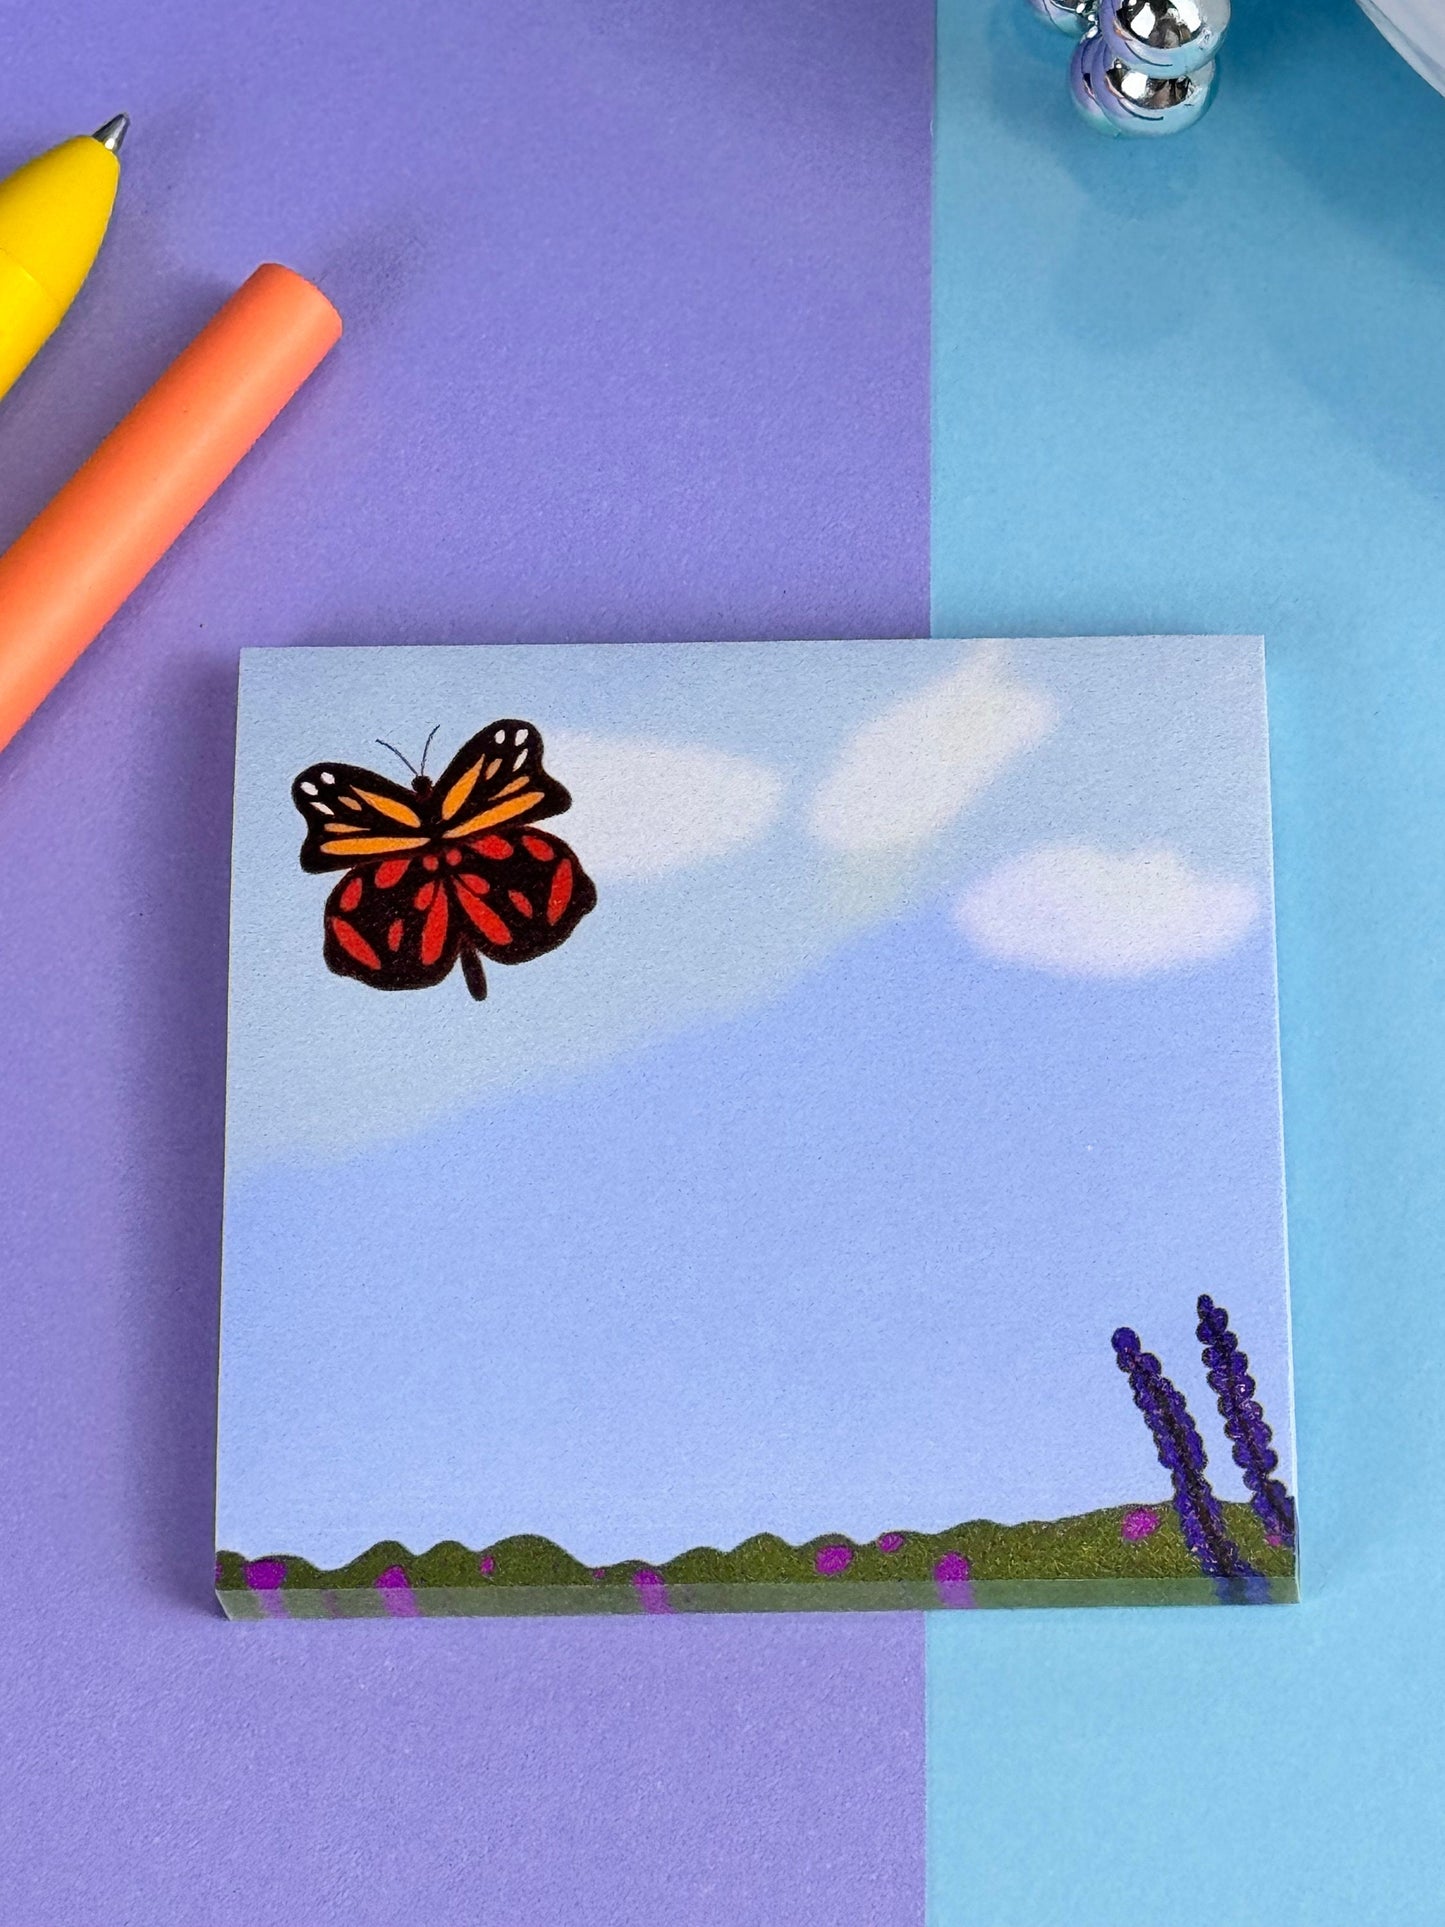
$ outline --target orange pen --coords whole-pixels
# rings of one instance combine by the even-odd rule
[[[341,335],[342,323],[334,307],[311,283],[284,267],[268,263],[255,271],[0,559],[0,748],[7,744],[301,386]]]

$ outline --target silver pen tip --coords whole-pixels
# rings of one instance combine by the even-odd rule
[[[111,119],[95,132],[93,138],[113,154],[118,155],[130,126],[130,117],[123,113]]]

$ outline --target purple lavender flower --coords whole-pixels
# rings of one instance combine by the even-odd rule
[[[1206,1474],[1207,1459],[1203,1443],[1182,1395],[1164,1373],[1158,1356],[1142,1351],[1139,1338],[1132,1329],[1122,1326],[1111,1336],[1118,1366],[1128,1377],[1135,1402],[1149,1426],[1159,1460],[1172,1477],[1173,1499],[1186,1545],[1203,1572],[1214,1578],[1254,1577],[1254,1571],[1234,1543]]]
[[[905,1543],[906,1535],[898,1531],[890,1531],[882,1534],[878,1537],[876,1544],[879,1550],[886,1554],[891,1554],[901,1549]]]
[[[846,1545],[834,1544],[821,1548],[815,1555],[815,1569],[821,1576],[835,1576],[847,1570],[853,1559],[853,1550]]]
[[[1203,1295],[1197,1301],[1198,1319],[1197,1335],[1203,1347],[1202,1356],[1232,1450],[1232,1456],[1251,1494],[1251,1502],[1271,1545],[1295,1546],[1295,1508],[1285,1485],[1273,1475],[1280,1461],[1272,1446],[1272,1431],[1255,1396],[1256,1384],[1249,1372],[1249,1362],[1229,1324],[1227,1311]]]

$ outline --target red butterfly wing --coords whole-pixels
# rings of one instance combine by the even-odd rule
[[[427,869],[422,862],[402,854],[351,871],[332,890],[325,906],[324,957],[331,970],[388,991],[423,988],[441,982],[451,970],[468,931],[451,891],[437,869]]]
[[[448,878],[464,928],[464,943],[498,964],[523,963],[555,949],[569,937],[582,917],[596,905],[596,889],[571,848],[550,832],[526,826],[509,834],[494,831],[469,840],[461,847],[459,864],[451,866],[452,850],[447,852]]]

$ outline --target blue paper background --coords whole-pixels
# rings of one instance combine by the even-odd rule
[[[1179,143],[1114,145],[1089,138],[1063,97],[1065,46],[1016,7],[944,0],[940,23],[935,235],[934,627],[942,633],[1262,628],[1271,666],[1281,981],[1306,1603],[1282,1612],[959,1616],[929,1622],[930,1911],[933,1927],[1424,1927],[1441,1919],[1441,1441],[1437,1391],[1444,1344],[1439,1166],[1444,1085],[1440,949],[1445,587],[1445,108],[1346,2],[1238,7],[1213,116]]]
[[[940,641],[248,651],[242,671],[233,844],[218,1546],[341,1566],[380,1540],[484,1547],[516,1533],[541,1533],[590,1566],[779,1534],[789,1541],[1046,1518],[1168,1496],[1168,1482],[1108,1348],[1116,1325],[1137,1325],[1196,1403],[1205,1392],[1195,1328],[1198,1293],[1218,1292],[1244,1336],[1292,1483],[1263,661],[1257,638],[1116,638],[1008,644]],[[560,950],[521,969],[494,968],[480,1009],[456,976],[422,995],[386,996],[328,973],[319,953],[326,884],[300,870],[292,777],[325,753],[376,761],[375,731],[419,744],[431,717],[455,737],[498,715],[530,718],[573,805],[553,824],[597,880],[598,906]],[[1110,898],[1071,870],[1074,917],[1048,917],[1031,894],[982,936],[957,907],[1020,864],[1081,847],[1128,877]],[[1248,1496],[1227,1457],[1215,1481],[1222,1497]],[[1030,948],[1044,923],[1061,947],[1042,968]]]

